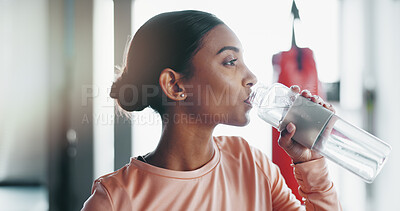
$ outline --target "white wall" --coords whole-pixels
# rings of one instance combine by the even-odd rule
[[[385,166],[373,185],[371,195],[374,206],[369,210],[399,210],[398,205],[399,198],[400,182],[399,178],[400,172],[400,140],[398,132],[399,131],[400,107],[400,94],[398,87],[400,76],[400,1],[388,0],[376,0],[371,2],[374,9],[374,30],[373,39],[375,64],[374,69],[376,77],[376,89],[377,95],[375,119],[376,132],[378,137],[392,145],[393,150]]]
[[[0,117],[0,181],[5,180],[38,182],[45,180],[46,156],[46,148],[48,108],[48,93],[52,91],[48,89],[48,78],[49,74],[48,61],[48,0],[17,0],[7,1],[1,0],[0,5]]]

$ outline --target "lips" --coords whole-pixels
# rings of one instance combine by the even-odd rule
[[[252,106],[250,99],[252,97],[250,96],[245,100],[244,101],[245,103],[251,106]]]

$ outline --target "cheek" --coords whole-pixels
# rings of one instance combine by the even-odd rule
[[[235,74],[235,70],[228,69],[216,63],[213,64],[209,63],[204,63],[200,66],[198,66],[197,71],[194,73],[192,82],[193,92],[193,102],[197,105],[208,106],[210,111],[213,110],[220,113],[223,112],[225,113],[229,111],[226,110],[222,111],[219,109],[231,109],[238,104],[238,100],[241,96],[241,84],[240,77]]]
[[[217,76],[213,78],[213,82],[211,82],[210,86],[212,86],[213,92],[212,94],[219,100],[216,106],[220,107],[222,109],[228,109],[230,110],[225,110],[225,112],[233,111],[233,108],[237,106],[240,100],[241,90],[240,84],[236,78],[226,74],[224,75]]]

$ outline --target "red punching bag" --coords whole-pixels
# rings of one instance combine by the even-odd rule
[[[299,85],[302,90],[305,89],[309,90],[313,94],[318,94],[318,87],[319,83],[314,59],[312,50],[308,48],[300,48],[297,46],[295,40],[294,27],[293,25],[292,36],[292,46],[290,50],[278,53],[273,56],[272,61],[274,69],[274,78],[279,80],[277,82],[281,83],[289,87],[293,85]],[[278,165],[284,178],[285,178],[287,184],[292,191],[301,202],[301,197],[298,192],[298,184],[294,177],[292,167],[289,165],[292,163],[291,159],[282,148],[278,145],[279,133],[276,129],[273,128],[272,139],[272,159],[274,163]],[[294,1],[293,0],[292,11],[295,19],[299,19],[298,11]]]

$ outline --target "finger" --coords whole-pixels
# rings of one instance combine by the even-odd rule
[[[286,129],[285,130],[281,132],[278,144],[287,151],[289,150],[293,147],[293,143],[292,138],[295,132],[296,128],[294,124],[293,123],[289,123],[286,127]]]
[[[312,96],[311,92],[308,90],[303,90],[301,93],[302,96],[307,98],[311,98]]]
[[[302,158],[306,152],[307,148],[306,148],[293,140],[292,138],[294,135],[296,129],[294,124],[293,123],[289,123],[284,131],[281,132],[281,135],[278,141],[279,146],[282,147],[289,156],[297,162],[300,162],[298,161],[303,159]]]
[[[311,98],[311,101],[318,104],[323,105],[325,103],[322,98],[317,95],[313,95]]]
[[[300,89],[301,90],[299,86],[298,85],[294,85],[289,88],[293,91],[293,92],[300,93]]]
[[[329,110],[335,113],[336,113],[336,111],[334,107],[333,108],[332,104],[328,103],[324,103],[324,105],[323,106]]]

